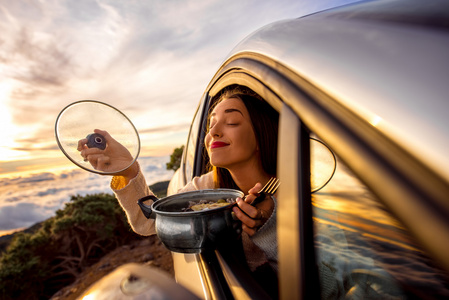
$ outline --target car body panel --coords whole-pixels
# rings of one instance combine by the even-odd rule
[[[449,108],[449,54],[449,37],[447,30],[405,23],[377,20],[366,21],[360,18],[343,18],[352,13],[346,7],[333,13],[323,13],[293,20],[282,21],[266,26],[247,38],[232,51],[229,58],[246,53],[257,53],[270,58],[300,75],[316,87],[321,89],[390,138],[398,143],[449,181],[449,158],[446,154],[449,144],[449,137],[446,133],[449,126],[447,115]]]

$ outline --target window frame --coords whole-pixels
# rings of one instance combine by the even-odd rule
[[[300,222],[296,226],[295,236],[293,240],[297,241],[295,245],[297,256],[297,264],[286,263],[280,264],[290,269],[279,273],[280,289],[284,289],[284,294],[290,297],[295,293],[295,298],[305,299],[319,295],[319,282],[314,260],[313,233],[310,193],[310,179],[305,175],[310,173],[308,168],[292,168],[291,164],[286,164],[288,172],[303,171],[291,178],[295,180],[290,186],[295,192],[290,196],[291,203],[299,203],[298,209],[294,210],[284,204],[283,213],[288,215],[283,219],[292,220],[299,218]],[[258,78],[257,73],[253,73],[248,69],[244,70],[230,66],[208,90],[208,104],[204,106],[203,116],[207,116],[207,111],[210,106],[210,101],[226,86],[237,84],[247,86],[263,97],[270,105],[280,113],[280,123],[285,122],[286,119],[300,122],[294,112],[286,106],[283,100],[279,97]],[[296,143],[304,155],[297,162],[297,166],[303,164],[310,165],[309,148],[309,136],[306,128],[299,126],[298,134],[292,136],[293,131],[284,126],[285,132],[289,134],[283,138],[286,151],[296,153],[289,150],[289,143]],[[251,281],[248,281],[248,274],[237,269],[234,261],[230,260],[228,256],[218,250],[217,255],[220,259],[222,269],[226,278],[233,277],[239,282],[250,296],[255,296],[251,291]],[[279,246],[285,250],[279,260],[286,262],[291,259],[291,248]],[[291,229],[290,224],[280,227],[278,223],[278,232],[285,232]],[[278,244],[284,244],[292,242],[292,236],[288,235],[281,243],[278,239]],[[200,162],[202,158],[197,156],[199,160],[195,165],[204,167],[204,163]],[[281,191],[280,200],[285,201]],[[231,286],[233,293],[237,291],[235,287]],[[290,111],[289,118],[283,117]],[[283,182],[283,190],[288,189]],[[294,283],[283,287],[284,283]],[[281,175],[281,178],[287,178],[288,175]],[[205,127],[205,118],[202,123]],[[204,148],[203,144],[199,148]],[[286,171],[281,168],[281,172]],[[303,187],[298,190],[298,186]],[[301,285],[296,284],[301,281]]]

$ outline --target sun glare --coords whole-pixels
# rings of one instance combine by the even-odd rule
[[[9,97],[12,87],[7,83],[0,83],[0,129],[1,127],[0,136],[0,161],[8,161],[21,156],[22,154],[18,151],[13,150],[14,147],[17,146],[14,140],[14,136],[19,133],[18,127],[14,124],[13,124],[9,106],[8,107],[7,100]]]
[[[376,126],[382,121],[382,118],[381,117],[376,115],[376,116],[373,117],[372,120],[370,120],[371,125]]]

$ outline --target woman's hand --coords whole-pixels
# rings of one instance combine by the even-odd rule
[[[106,140],[106,148],[102,150],[98,148],[90,148],[86,145],[88,140],[86,138],[79,140],[77,150],[80,151],[81,156],[92,165],[94,169],[104,172],[113,172],[122,170],[130,166],[134,159],[128,150],[123,145],[118,142],[106,131],[95,129],[94,132],[102,135]],[[138,171],[137,163],[132,165],[131,167],[119,173],[114,173],[114,175],[120,175],[132,178],[136,176]]]
[[[248,195],[243,199],[239,197],[237,201],[238,208],[234,206],[233,211],[238,219],[242,221],[242,228],[249,236],[253,236],[260,227],[268,220],[272,213],[274,209],[274,202],[270,196],[268,196],[261,202],[254,207],[250,204],[259,196],[258,191],[260,191],[262,187],[262,183],[257,183],[253,188],[249,190]]]

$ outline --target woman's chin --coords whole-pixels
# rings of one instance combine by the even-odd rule
[[[227,165],[226,160],[220,159],[218,158],[210,157],[210,164],[214,167],[226,168]]]

